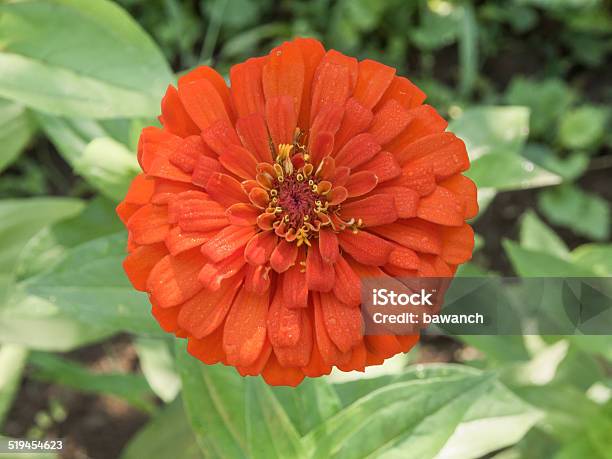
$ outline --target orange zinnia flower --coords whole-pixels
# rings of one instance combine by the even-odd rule
[[[221,363],[234,366],[243,375],[262,375],[270,385],[297,385],[304,378],[328,374],[334,366],[344,371],[361,370],[411,348],[419,336],[364,336],[360,306],[360,276],[453,276],[457,265],[471,258],[474,231],[464,221],[477,215],[476,186],[461,174],[470,166],[463,141],[445,131],[447,124],[432,107],[422,104],[426,95],[406,78],[395,76],[395,69],[371,60],[358,61],[333,50],[327,51],[314,39],[297,39],[273,49],[270,54],[235,65],[230,72],[230,88],[213,68],[202,66],[179,78],[178,89],[170,85],[161,104],[161,128],[144,128],[137,155],[144,173],[135,178],[117,212],[129,230],[128,255],[123,265],[135,288],[149,293],[153,313],[164,330],[188,339],[188,352],[207,364]]]

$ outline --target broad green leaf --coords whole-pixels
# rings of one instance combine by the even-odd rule
[[[431,363],[424,365],[412,365],[404,368],[401,372],[370,378],[362,378],[340,383],[333,384],[333,387],[339,398],[343,407],[347,407],[359,399],[378,389],[395,383],[419,380],[426,380],[430,379],[474,376],[479,374],[479,371],[464,365]]]
[[[76,162],[75,166],[76,172],[83,176],[106,196],[116,201],[120,201],[125,195],[133,178],[138,174],[140,170],[135,154],[131,152],[122,144],[110,138],[96,138],[84,148],[83,154]]]
[[[150,412],[154,410],[154,406],[152,402],[152,394],[145,379],[141,376],[133,374],[115,373],[94,373],[79,364],[48,353],[33,353],[28,361],[35,367],[32,377],[39,380],[67,386],[80,391],[90,393],[110,395],[118,397],[143,410]]]
[[[7,342],[20,343],[34,349],[64,351],[104,338],[115,331],[99,323],[86,323],[79,321],[77,316],[59,304],[23,291],[20,285],[13,286],[12,272],[6,286],[10,299],[4,306],[0,307],[0,326],[2,330],[0,341]],[[93,200],[82,213],[72,216],[83,207],[79,204],[72,213],[63,214],[59,211],[53,219],[48,221],[49,226],[32,225],[25,230],[21,230],[21,234],[29,234],[30,230],[38,231],[33,237],[29,237],[19,256],[13,256],[16,260],[16,277],[21,280],[48,270],[68,255],[70,249],[90,239],[117,232],[121,226],[115,217],[113,205],[104,199],[99,198]],[[39,218],[48,210],[53,210],[54,201],[49,199],[32,208]],[[27,208],[34,200],[24,201],[22,208]],[[71,217],[55,224],[53,222],[67,216]]]
[[[163,55],[142,28],[113,2],[106,0],[23,0],[0,4],[0,40],[3,44],[0,54],[0,95],[42,111],[63,115],[99,118],[154,116],[158,113],[159,102],[167,85],[173,77]]]
[[[183,459],[195,459],[206,457],[201,453],[183,409],[182,401],[177,399],[162,410],[134,436],[122,453],[121,459],[167,459],[173,457]]]
[[[175,367],[174,359],[166,341],[162,339],[142,338],[137,338],[135,342],[135,346],[139,359],[141,369],[151,389],[164,401],[168,403],[175,399],[180,390],[181,385],[180,378]]]
[[[567,337],[577,348],[594,355],[601,355],[612,362],[612,341],[608,335],[595,335],[587,336],[576,335]]]
[[[91,185],[107,196],[116,201],[124,197],[131,180],[140,170],[134,153],[129,151],[122,141],[132,143],[136,132],[132,132],[132,123],[139,136],[142,124],[135,121],[123,127],[123,120],[116,120],[121,124],[118,128],[108,121],[102,122],[84,119],[61,118],[46,114],[37,113],[36,117],[44,132],[48,136],[64,159]]]
[[[23,248],[18,260],[16,272],[18,279],[24,279],[40,272],[48,269],[64,257],[70,249],[84,242],[104,236],[116,233],[124,227],[116,216],[114,203],[104,197],[97,197],[90,201],[80,214],[45,227],[32,237]]]
[[[29,142],[35,130],[34,123],[31,116],[22,105],[6,100],[0,99],[0,172],[10,165],[19,155]]]
[[[562,441],[580,434],[584,428],[584,420],[597,415],[600,408],[581,391],[568,385],[553,384],[540,386],[534,385],[511,388],[515,393],[524,400],[542,411],[545,415],[539,424],[545,431]]]
[[[571,259],[577,264],[581,266],[588,267],[594,271],[598,276],[612,276],[612,244],[585,244],[575,249],[571,254]]]
[[[71,249],[61,261],[48,272],[43,272],[18,284],[18,292],[27,298],[35,297],[43,301],[50,302],[64,314],[92,327],[102,327],[109,330],[157,335],[161,333],[157,324],[149,312],[150,306],[145,294],[135,291],[122,269],[122,262],[125,256],[126,236],[122,233],[87,241]]]
[[[543,252],[564,259],[569,258],[569,250],[563,241],[554,231],[538,218],[534,211],[528,210],[523,215],[521,219],[520,234],[520,245],[524,248]]]
[[[306,378],[298,387],[273,387],[274,396],[278,399],[290,418],[292,422],[301,435],[305,434],[319,424],[338,412],[341,407],[341,402],[338,395],[335,390],[333,385],[328,383],[327,379],[319,378]]]
[[[99,122],[94,120],[71,118],[64,118],[42,113],[36,113],[35,116],[37,121],[46,135],[51,140],[62,157],[74,168],[76,164],[82,155],[88,143],[94,139],[100,137],[107,137],[109,134]]]
[[[493,384],[485,394],[472,405],[455,431],[442,450],[436,455],[436,459],[473,458],[483,457],[492,452],[516,443],[543,417],[542,413],[519,398],[504,386],[500,384]]]
[[[246,434],[248,446],[248,457],[265,459],[272,458],[286,459],[304,457],[299,435],[280,402],[274,395],[272,391],[261,378],[249,378],[245,381],[246,385],[245,413],[246,417]]]
[[[507,91],[505,96],[507,103],[515,105],[522,105],[528,107],[531,111],[530,124],[532,133],[536,136],[544,136],[553,132],[557,121],[569,106],[574,98],[573,94],[567,85],[562,80],[551,79],[540,81],[536,81],[519,76],[513,79]]]
[[[597,240],[604,240],[608,238],[610,233],[610,208],[609,203],[599,196],[585,192],[570,183],[565,185],[544,191],[539,195],[538,204],[539,208],[549,221],[557,225],[571,228],[576,233]]]
[[[490,153],[474,160],[466,174],[469,177],[476,183],[479,188],[490,188],[501,191],[533,188],[549,186],[561,183],[561,177],[538,166],[529,160],[519,155],[507,154]]]
[[[564,113],[561,119],[558,132],[559,141],[563,146],[569,149],[593,149],[597,148],[603,139],[608,115],[608,111],[600,107],[586,105]]]
[[[522,277],[542,277],[546,276],[557,277],[590,277],[594,276],[594,272],[587,267],[578,266],[570,262],[541,251],[523,248],[513,241],[508,240],[504,240],[502,244],[510,260],[515,272]]]
[[[442,450],[436,457],[479,457],[484,454],[515,442],[527,431],[540,416],[537,412],[516,398],[504,387],[496,384],[489,393],[474,402],[471,408]],[[344,406],[348,406],[361,397],[366,397],[372,392],[384,387],[406,381],[421,380],[425,382],[429,380],[444,377],[473,376],[479,372],[464,366],[454,365],[433,364],[424,366],[420,365],[409,367],[404,373],[376,378],[359,380],[333,385],[342,397]]]
[[[460,116],[449,123],[449,129],[465,142],[469,156],[472,161],[490,153],[501,154],[519,154],[528,135],[529,111],[526,107],[516,106],[511,107],[495,106],[476,106],[465,110]]]
[[[27,241],[43,227],[61,219],[78,213],[82,208],[83,204],[80,200],[64,198],[33,198],[29,199],[0,200],[0,273],[7,273],[12,274],[17,258]]]
[[[438,454],[452,455],[454,451],[461,451],[467,454],[459,457],[477,457],[484,451],[489,451],[507,443],[510,439],[498,437],[497,442],[475,444],[470,438],[474,433],[474,423],[479,415],[486,413],[485,404],[478,409],[478,401],[492,392],[496,383],[488,374],[460,374],[449,377],[435,377],[392,383],[373,391],[354,402],[310,433],[305,438],[306,444],[314,448],[313,457],[385,457],[411,458],[416,457],[434,457]],[[509,396],[511,402],[505,408],[513,407],[510,415],[524,414],[527,405],[517,406],[517,399]],[[453,435],[457,431],[466,433],[467,444]],[[501,432],[503,423],[491,423],[496,425],[496,431]],[[523,434],[517,429],[512,434],[512,439]],[[520,423],[524,426],[525,419],[517,417],[514,422]],[[449,449],[445,451],[445,444]]]
[[[185,346],[181,343],[176,346],[177,363],[182,382],[184,407],[196,436],[197,441],[203,453],[208,457],[219,458],[242,458],[246,457],[247,445],[245,415],[245,378],[238,375],[235,369],[216,365],[210,366],[204,365],[185,351]]]
[[[571,153],[566,157],[561,157],[546,145],[529,143],[526,147],[523,154],[526,158],[538,165],[560,176],[566,181],[573,181],[582,175],[587,169],[589,162],[589,157],[586,153],[577,151]]]
[[[10,299],[0,310],[0,342],[20,344],[37,350],[66,352],[75,348],[101,340],[111,335],[115,331],[99,325],[85,324],[61,309],[58,305],[35,296],[29,296],[12,292]]]
[[[0,373],[0,429],[1,429],[6,416],[11,407],[15,395],[20,386],[22,373],[27,359],[28,351],[24,347],[16,345],[6,344],[0,346],[0,367],[2,370]]]

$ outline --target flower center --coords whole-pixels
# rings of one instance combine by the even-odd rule
[[[310,246],[312,238],[318,237],[319,231],[324,225],[337,233],[348,227],[354,231],[361,226],[361,222],[354,219],[345,222],[340,216],[340,204],[347,198],[347,190],[342,187],[333,188],[334,160],[328,157],[321,162],[315,171],[314,165],[310,162],[310,156],[305,146],[299,142],[302,133],[298,130],[293,144],[280,144],[273,164],[265,163],[258,163],[256,180],[260,187],[259,191],[252,192],[256,202],[260,199],[267,201],[267,207],[258,220],[258,225],[263,229],[273,229],[277,235],[290,242],[295,241],[299,247],[303,244]]]
[[[313,179],[306,180],[302,173],[294,173],[288,176],[280,183],[277,178],[274,184],[278,195],[278,206],[283,209],[281,216],[292,228],[299,228],[306,221],[314,221],[316,205],[315,201],[320,200],[319,195],[314,191],[316,184]]]

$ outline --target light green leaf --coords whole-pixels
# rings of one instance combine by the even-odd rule
[[[596,244],[585,244],[575,249],[571,254],[571,259],[578,265],[592,269],[598,276],[612,276],[612,244]]]
[[[135,154],[131,152],[122,144],[110,138],[102,137],[94,140],[85,147],[83,154],[75,163],[76,172],[83,176],[106,196],[116,201],[120,201],[125,195],[133,178],[139,173],[140,169]]]
[[[562,441],[580,434],[584,427],[584,420],[597,415],[598,406],[581,391],[568,385],[560,384],[553,384],[549,385],[533,385],[511,388],[515,393],[524,400],[542,411],[545,415],[539,424],[545,431]]]
[[[560,176],[566,181],[572,181],[581,176],[587,169],[589,162],[589,157],[586,153],[577,151],[571,153],[566,157],[562,158],[547,146],[540,144],[533,144],[529,143],[526,147],[523,154],[526,158],[538,165]]]
[[[246,411],[246,433],[248,445],[249,457],[266,459],[273,458],[286,459],[304,457],[304,454],[298,433],[292,423],[280,402],[274,395],[271,389],[259,378],[247,378],[246,383]]]
[[[150,314],[150,305],[145,294],[135,291],[122,269],[122,262],[125,256],[126,236],[122,233],[99,238],[79,245],[70,250],[57,266],[48,272],[44,272],[22,282],[18,286],[16,299],[22,298],[19,293],[25,296],[26,300],[32,297],[50,303],[64,314],[92,327],[102,327],[109,330],[157,335],[161,333],[157,324]]]
[[[128,124],[120,120],[109,120],[102,122],[84,119],[63,118],[37,112],[36,117],[45,133],[54,144],[60,154],[88,183],[113,200],[118,201],[124,197],[131,180],[140,170],[135,155],[121,142],[132,142],[135,133],[131,129],[132,123],[136,127],[142,125],[135,120]]]
[[[45,227],[32,237],[23,248],[18,260],[16,272],[17,278],[21,280],[48,269],[65,257],[69,249],[87,241],[122,231],[123,226],[117,217],[115,211],[115,204],[106,198],[98,197],[90,201],[81,213],[77,215]]]
[[[6,344],[0,346],[0,367],[2,370],[0,373],[0,429],[1,429],[5,418],[11,407],[14,398],[20,385],[21,377],[27,359],[28,351],[22,346]]]
[[[530,127],[535,136],[544,136],[553,132],[557,121],[569,106],[574,98],[574,95],[564,82],[560,80],[552,79],[537,81],[529,79],[520,76],[513,79],[506,93],[506,101],[510,104],[527,106],[531,111]]]
[[[608,238],[610,233],[610,208],[609,203],[597,195],[585,192],[570,183],[553,189],[545,190],[538,196],[538,206],[549,221],[557,225],[570,228],[577,234],[586,236],[595,240],[604,240]]]
[[[543,276],[560,277],[593,277],[594,273],[588,268],[579,266],[544,252],[536,250],[527,249],[510,240],[504,240],[502,244],[510,260],[515,272],[522,277],[539,277]]]
[[[521,155],[490,153],[473,161],[470,168],[465,174],[473,180],[479,188],[491,188],[498,191],[524,189],[543,187],[558,184],[562,181],[561,177],[538,166]]]
[[[538,218],[534,211],[528,210],[523,215],[521,219],[520,234],[520,245],[524,248],[543,252],[564,259],[569,258],[569,250],[563,241],[554,231]]]
[[[30,199],[13,199],[0,201],[0,273],[12,274],[17,258],[27,241],[43,227],[68,216],[74,215],[82,209],[83,204],[80,200],[64,198],[34,198]]]
[[[278,399],[293,423],[302,435],[306,433],[336,413],[341,409],[341,402],[332,384],[329,384],[327,380],[322,378],[306,378],[298,387],[273,387],[274,396]]]
[[[207,366],[188,354],[181,342],[176,348],[177,362],[182,381],[184,406],[202,452],[208,457],[217,458],[246,458],[247,445],[245,415],[245,378],[241,377],[234,369],[219,365]]]
[[[16,159],[29,142],[35,130],[35,126],[31,116],[22,105],[6,100],[0,99],[0,173]]]
[[[138,355],[141,369],[151,388],[163,401],[170,402],[175,399],[180,390],[181,385],[180,378],[175,367],[174,358],[168,347],[168,343],[164,339],[138,338],[135,343],[136,351]]]
[[[67,386],[77,390],[89,393],[112,395],[121,398],[138,408],[151,413],[155,409],[152,400],[152,393],[143,377],[135,374],[111,373],[95,373],[76,363],[49,353],[33,353],[28,361],[36,367],[31,377],[39,380]]]
[[[473,161],[480,157],[491,153],[502,154],[519,154],[529,133],[529,111],[526,107],[516,106],[477,106],[465,110],[460,116],[449,123],[449,131],[453,132],[465,142],[470,159]]]
[[[10,300],[0,309],[0,327],[2,331],[0,335],[0,342],[20,344],[32,349],[40,350],[65,352],[84,345],[98,341],[111,335],[114,331],[99,325],[85,324],[60,309],[57,305],[38,297],[14,293],[9,296]]]
[[[599,107],[586,105],[567,112],[563,116],[560,121],[558,138],[561,144],[568,149],[596,149],[604,137],[606,123],[608,118],[608,111]]]
[[[201,454],[193,433],[185,415],[181,400],[176,400],[161,411],[134,436],[121,455],[121,459],[167,459],[173,457],[184,459],[196,459],[206,457]]]
[[[458,372],[451,376],[439,377],[434,376],[387,384],[358,399],[310,433],[305,438],[306,444],[314,448],[313,457],[357,458],[366,457],[403,458],[434,457],[438,454],[452,455],[454,451],[463,451],[465,457],[476,457],[522,435],[518,430],[524,430],[524,423],[520,429],[514,426],[509,438],[504,435],[497,437],[497,441],[474,443],[470,438],[474,431],[475,422],[483,415],[495,418],[495,410],[486,412],[485,406],[491,403],[491,392],[495,391],[496,383],[490,376],[467,370]],[[504,393],[511,403],[501,403],[509,416],[525,414],[528,405],[517,405],[517,399]],[[500,433],[505,419],[491,424]],[[467,443],[455,436],[455,432],[465,432]],[[482,397],[487,397],[488,402],[478,405]],[[525,418],[517,417],[514,422],[524,422]],[[500,398],[499,393],[492,396]]]
[[[144,116],[155,116],[158,112],[159,102],[167,84],[174,78],[160,51],[139,25],[114,3],[106,0],[24,0],[0,4],[0,40],[3,44],[0,54],[0,95],[39,110],[62,115],[101,118]]]

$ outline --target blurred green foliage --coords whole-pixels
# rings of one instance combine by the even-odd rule
[[[347,381],[329,378],[306,382],[297,389],[272,388],[219,367],[206,367],[187,357],[183,348],[166,341],[151,317],[147,298],[134,292],[120,270],[125,238],[113,210],[137,170],[134,154],[140,129],[155,122],[163,90],[176,74],[200,64],[214,65],[225,76],[232,65],[297,35],[315,36],[329,48],[392,65],[426,91],[429,103],[450,120],[450,128],[465,141],[472,160],[469,176],[478,184],[481,213],[474,223],[478,233],[474,261],[460,268],[459,275],[611,276],[610,211],[612,172],[611,88],[612,14],[608,0],[311,0],[27,0],[0,3],[0,342],[0,434],[24,375],[84,392],[117,396],[154,416],[126,448],[124,457],[326,457],[451,457],[540,458],[610,458],[612,422],[612,339],[607,336],[539,337],[459,336],[471,357],[456,357],[464,365],[384,366],[377,377]],[[73,350],[121,332],[133,333],[143,376],[94,372],[52,352]],[[49,425],[66,417],[52,407],[32,425],[32,437],[40,437]],[[263,438],[274,448],[260,449]],[[154,395],[165,403],[154,406]]]

